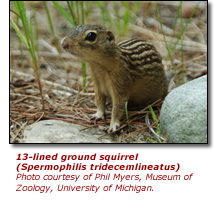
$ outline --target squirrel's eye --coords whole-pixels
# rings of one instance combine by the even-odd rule
[[[92,32],[88,33],[85,39],[85,40],[92,41],[90,42],[95,41],[96,37],[97,37],[96,33]]]

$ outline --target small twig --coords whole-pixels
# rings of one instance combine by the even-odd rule
[[[41,83],[49,85],[49,86],[53,86],[63,90],[71,92],[77,94],[84,96],[95,96],[95,94],[93,93],[83,93],[73,89],[66,86],[64,86],[60,84],[45,80],[41,79]],[[18,71],[11,69],[10,68],[10,72],[18,76],[30,77],[34,78],[34,76],[29,74]]]
[[[38,52],[38,56],[41,56],[49,58],[54,58],[52,57],[56,58],[58,55],[58,53],[48,52],[40,52],[42,51]],[[70,59],[74,61],[80,61],[79,59],[71,54],[67,53],[61,53],[61,57],[65,59]],[[11,50],[10,52],[11,56],[21,56],[20,50]],[[28,56],[30,55],[28,51],[23,50],[23,52],[22,50],[23,56]]]
[[[133,24],[131,24],[130,27],[132,30],[147,36],[154,36],[152,37],[157,39],[156,40],[164,41],[163,36],[162,34],[154,32],[142,27],[137,26]],[[205,44],[199,43],[194,41],[190,41],[184,40],[183,43],[183,45],[188,46],[190,46],[201,49],[203,51],[206,53],[207,51],[207,45]],[[174,39],[170,38],[172,37],[166,36],[166,41],[169,43],[178,41],[177,40],[177,38],[172,38]],[[181,42],[180,39],[179,42]]]
[[[131,132],[130,134],[123,138],[121,139],[124,140],[125,140],[134,135],[136,135],[146,130],[148,127],[146,127],[148,126],[144,127],[135,131]]]
[[[10,93],[10,95],[19,96],[27,98],[32,98],[38,100],[40,100],[42,98],[30,95],[28,95],[17,93]]]
[[[23,126],[19,123],[16,121],[12,119],[11,120],[11,121],[18,125],[20,128],[17,130],[15,135],[12,139],[12,143],[14,143],[14,142],[21,130],[23,130]]]
[[[90,128],[91,126],[87,124],[86,123],[88,122],[81,120],[83,121],[70,119],[59,118],[47,116],[43,116],[42,119],[49,119],[58,120],[62,121],[75,123],[83,126],[88,127]]]
[[[148,116],[148,114],[145,118],[145,123],[146,121],[147,126],[151,131],[157,138],[159,142],[161,142],[160,139],[164,140],[164,138],[156,133],[150,124],[150,122]]]

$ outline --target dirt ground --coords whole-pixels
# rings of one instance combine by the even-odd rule
[[[106,121],[95,124],[90,118],[91,114],[96,112],[95,98],[93,86],[93,83],[87,71],[87,82],[86,86],[87,92],[83,92],[83,80],[81,62],[79,59],[67,53],[60,46],[60,51],[58,52],[53,39],[44,6],[39,0],[35,6],[31,3],[25,3],[28,19],[35,17],[33,14],[36,8],[36,13],[37,25],[33,22],[33,27],[38,30],[38,35],[35,40],[38,44],[38,52],[40,76],[44,106],[42,104],[41,95],[32,65],[32,61],[29,55],[27,48],[20,41],[12,26],[10,28],[10,143],[16,143],[23,139],[23,131],[25,127],[40,120],[51,119],[60,120],[83,125],[87,128],[99,126],[108,127],[110,122],[111,104],[107,105],[107,112]],[[183,69],[182,71],[181,48],[181,42],[178,43],[172,56],[172,61],[168,58],[168,54],[163,37],[155,6],[153,3],[146,2],[142,2],[139,9],[135,14],[130,25],[126,33],[119,33],[116,25],[104,21],[101,11],[95,2],[87,5],[87,1],[84,8],[86,8],[85,19],[85,24],[101,24],[112,31],[115,35],[117,42],[134,37],[139,37],[151,41],[163,57],[163,63],[166,71],[176,73],[171,83],[172,87],[176,87],[183,83],[177,80],[181,80],[184,75],[184,83],[203,75],[207,74],[207,3],[201,3],[186,29],[183,35]],[[120,134],[123,134],[122,142],[139,142],[140,140],[147,143],[152,142],[160,142],[157,136],[158,130],[155,122],[152,118],[152,114],[148,108],[141,108],[143,109],[129,111],[128,119],[124,116],[122,120],[122,125],[120,129]],[[169,42],[178,40],[176,39],[180,34],[180,19],[178,19],[174,36],[175,40],[171,38],[177,13],[179,2],[172,2],[166,3],[159,3],[159,7],[164,33]],[[59,45],[62,38],[71,30],[72,26],[60,13],[51,2],[47,2],[54,27],[55,32]],[[197,3],[191,3],[183,2],[182,13],[183,18],[182,20],[184,27]],[[153,104],[153,109],[159,122],[159,117],[162,101],[158,101]],[[113,7],[111,2],[106,2],[108,11],[114,16]],[[120,8],[118,19],[122,18],[120,13],[124,11]],[[16,16],[11,12],[11,17],[16,21]],[[66,3],[63,1],[62,6],[66,7]],[[176,70],[171,66],[173,61]],[[22,31],[21,22],[19,26]],[[130,130],[128,128],[128,120],[129,122]],[[12,3],[10,8],[13,9]]]

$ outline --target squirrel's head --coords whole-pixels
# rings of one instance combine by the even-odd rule
[[[65,50],[78,57],[79,57],[84,60],[88,61],[95,58],[105,54],[111,54],[112,49],[115,44],[115,38],[112,32],[105,29],[99,26],[95,25],[80,25],[73,27],[73,28],[70,33],[63,38],[61,42],[62,45]]]

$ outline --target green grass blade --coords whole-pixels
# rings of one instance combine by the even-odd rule
[[[21,41],[20,37],[18,37],[19,39],[19,45],[20,53],[21,65],[23,68],[24,64],[24,57],[23,53],[22,40]],[[19,28],[19,24],[20,20],[19,16],[16,16],[16,23]]]
[[[148,107],[152,115],[152,117],[156,124],[158,134],[160,135],[160,129],[157,118],[155,114],[151,105],[148,106]]]
[[[71,6],[72,5],[72,1],[70,6],[70,1],[67,1],[67,5],[73,20],[75,25],[77,25],[77,21],[75,15],[75,14]]]
[[[25,33],[25,36],[28,42],[30,42],[30,37],[28,33],[29,26],[28,21],[26,16],[26,12],[25,8],[24,3],[23,1],[14,1],[14,6],[15,4],[18,12],[18,14],[19,14],[23,25],[23,29]]]
[[[52,1],[52,2],[55,6],[66,19],[74,26],[76,25],[75,22],[69,14],[70,13],[66,13],[68,12],[56,1]]]
[[[30,48],[26,38],[25,37],[22,33],[19,28],[10,16],[10,22],[16,32],[18,36],[24,44],[28,49]]]
[[[119,3],[115,1],[113,1],[113,5],[114,15],[116,18],[114,21],[114,25],[115,25],[120,36],[123,31],[124,33],[124,30],[122,30],[121,25],[122,23],[120,19],[119,8]]]
[[[177,78],[179,85],[180,83],[180,81],[178,76],[176,70],[173,60],[171,56],[171,53],[168,45],[166,39],[163,29],[163,28],[160,15],[158,7],[157,2],[155,3],[158,17],[159,22],[161,27],[161,31],[163,36],[165,45],[168,53],[168,57],[170,58],[171,64],[173,68],[175,74]]]
[[[123,22],[124,30],[121,31],[123,31],[123,35],[128,29],[129,22],[132,23],[133,23],[134,18],[135,19],[134,17],[139,7],[141,2],[136,2],[132,5],[131,6],[129,1],[125,1],[123,2],[125,11],[124,10],[123,18]],[[117,11],[118,13],[118,10]]]
[[[131,10],[132,12],[136,12],[138,9],[141,3],[141,1],[136,1],[138,2],[135,2]]]
[[[175,35],[176,29],[176,27],[178,20],[180,12],[180,10],[182,7],[182,2],[180,2],[177,12],[177,13],[174,23],[173,28],[173,32],[171,36],[171,40],[170,45],[172,44],[172,41]]]
[[[76,15],[78,24],[80,24],[79,10],[79,8],[78,1],[75,1],[76,7]]]
[[[10,21],[12,25],[15,29],[18,35],[25,45],[27,44],[28,49],[32,59],[33,67],[36,79],[37,80],[40,93],[41,97],[42,106],[42,110],[44,110],[44,103],[42,90],[42,86],[40,80],[40,73],[38,65],[38,58],[36,55],[34,47],[34,40],[33,35],[32,26],[29,26],[29,25],[26,14],[24,3],[23,1],[14,1],[15,8],[17,9],[18,13],[17,13],[12,10],[11,11],[17,15],[18,16],[19,16],[22,22],[24,33],[25,31],[25,37],[22,36],[21,32],[17,27],[13,20],[11,18]]]
[[[177,39],[177,40],[172,48],[170,52],[171,54],[169,55],[171,55],[173,51],[174,51],[176,47],[179,42],[179,41],[183,35],[183,34],[187,28],[187,27],[192,19],[192,18],[199,6],[200,2],[201,1],[199,1],[192,12],[188,20],[187,21],[187,22],[184,27]]]
[[[85,16],[84,7],[84,1],[81,1],[81,10],[82,20],[82,24],[85,24],[85,17],[84,14]]]
[[[38,43],[39,39],[39,33],[38,29],[37,14],[37,10],[35,2],[33,4],[33,12],[34,22],[35,26],[34,27],[35,41],[36,39],[35,44],[35,51],[37,51],[38,53],[39,47],[39,41]]]
[[[128,1],[124,1],[124,5],[125,11],[123,19],[124,27],[124,31],[128,30],[127,29],[128,23],[131,15],[129,7],[129,2]]]
[[[104,23],[108,23],[111,27],[112,23],[112,19],[110,14],[107,10],[105,6],[103,4],[106,2],[102,1],[96,1],[99,8],[100,8],[103,20]]]
[[[50,14],[46,1],[43,1],[43,2],[45,9],[47,15],[50,28],[52,35],[52,36],[54,40],[55,45],[59,53],[59,47],[55,33],[53,25]]]
[[[158,142],[150,138],[147,138],[149,142],[150,141],[152,143],[158,143]]]
[[[35,53],[35,41],[34,43],[35,39],[34,41],[33,27],[32,22],[33,24],[32,20],[33,22],[33,18],[31,16],[29,22],[30,22],[29,25],[29,30],[30,36],[32,43],[32,48]]]

